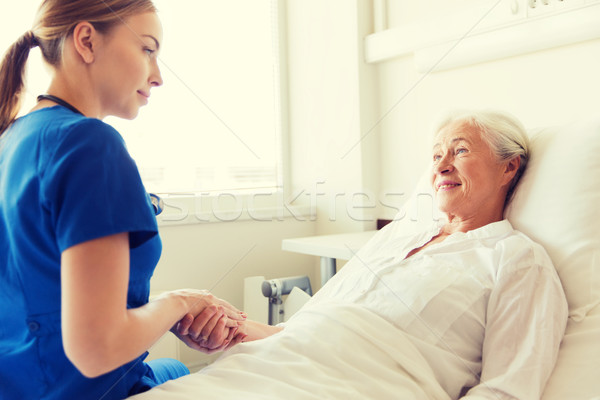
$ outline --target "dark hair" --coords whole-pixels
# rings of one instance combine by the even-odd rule
[[[20,37],[6,52],[0,66],[0,136],[15,119],[20,109],[24,82],[25,65],[31,48],[39,46],[44,59],[50,65],[56,67],[60,62],[65,39],[71,34],[78,23],[84,21],[89,21],[99,32],[107,32],[114,26],[131,16],[147,12],[157,12],[152,0],[44,0],[40,6],[32,29]]]

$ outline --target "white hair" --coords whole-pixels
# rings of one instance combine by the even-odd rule
[[[490,110],[476,110],[474,111],[456,111],[449,114],[442,118],[434,131],[436,136],[439,134],[442,129],[452,123],[464,123],[477,129],[480,133],[482,138],[489,146],[499,160],[510,160],[516,157],[520,157],[520,165],[508,188],[505,204],[508,204],[517,185],[527,165],[530,153],[529,139],[525,129],[521,122],[513,116],[505,112]]]

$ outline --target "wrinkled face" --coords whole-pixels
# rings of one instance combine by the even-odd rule
[[[162,79],[157,62],[158,51],[162,40],[162,27],[156,13],[144,13],[130,17],[110,31],[104,38],[95,69],[96,75],[96,86],[99,96],[102,115],[112,115],[124,118],[131,119],[137,116],[140,107],[148,103],[151,88],[162,84]]]
[[[440,210],[446,214],[463,218],[484,217],[502,214],[506,190],[506,162],[500,162],[494,154],[477,129],[461,122],[456,122],[448,125],[441,130],[436,138],[433,150],[432,184]]]

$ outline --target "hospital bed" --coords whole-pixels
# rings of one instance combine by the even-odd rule
[[[569,305],[569,320],[556,365],[541,400],[600,400],[600,118],[532,131],[532,156],[527,170],[518,187],[514,198],[506,213],[513,226],[544,246],[552,258],[564,288]],[[380,235],[397,235],[417,230],[425,223],[429,223],[436,214],[425,206],[431,198],[431,192],[424,176],[396,220],[377,233],[373,240]],[[199,392],[206,380],[196,382],[194,375],[167,383],[135,397],[136,400],[164,399],[195,399],[211,393],[205,391]],[[317,371],[310,377],[311,366],[305,366],[308,376],[302,377],[302,383],[320,395],[319,383],[332,384]],[[245,392],[242,384],[234,383],[237,398],[265,398],[251,392]],[[281,394],[282,398],[304,398],[289,392]],[[376,389],[379,383],[375,379],[366,383]],[[259,350],[260,343],[255,342],[238,346],[253,346]],[[324,337],[323,342],[335,346],[334,340]],[[345,377],[341,376],[336,382],[343,387]],[[285,375],[286,366],[281,365],[281,376]],[[223,383],[227,381],[227,369],[224,369]],[[306,361],[299,353],[298,363]],[[280,368],[274,359],[272,368]],[[244,380],[241,371],[235,377]],[[350,394],[341,398],[359,398]]]

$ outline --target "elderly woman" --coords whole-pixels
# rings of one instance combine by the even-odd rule
[[[510,116],[495,112],[473,112],[454,116],[444,121],[436,132],[432,155],[431,181],[440,209],[446,217],[418,234],[407,236],[397,235],[392,223],[379,233],[282,328],[264,326],[248,320],[241,330],[247,341],[278,332],[264,340],[237,346],[218,361],[195,376],[181,378],[180,382],[201,383],[196,394],[207,393],[214,399],[227,397],[225,382],[233,381],[247,392],[270,394],[264,398],[346,398],[457,399],[539,399],[555,362],[567,319],[567,306],[560,282],[548,256],[542,247],[514,229],[503,217],[504,209],[528,161],[528,141],[522,125]],[[201,315],[186,333],[195,338],[203,334]],[[145,398],[169,399],[168,394],[159,387]],[[203,384],[211,381],[218,383],[212,389]]]

